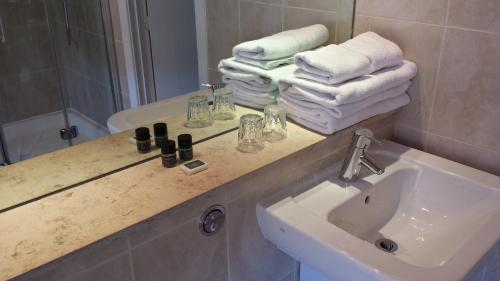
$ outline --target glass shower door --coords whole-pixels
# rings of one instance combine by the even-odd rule
[[[1,151],[0,162],[8,160],[13,163],[107,135],[106,119],[120,109],[119,90],[116,76],[116,67],[113,63],[113,47],[110,38],[111,23],[105,20],[110,18],[107,10],[108,0],[20,0],[0,1],[0,99]]]
[[[106,121],[109,117],[120,109],[120,103],[117,97],[118,88],[114,76],[116,68],[113,64],[113,49],[110,31],[111,23],[106,21],[109,17],[107,6],[107,0],[46,0],[47,6],[48,21],[51,28],[51,33],[58,66],[65,106],[69,124],[68,133],[73,144],[77,144],[98,138],[108,134]],[[74,132],[78,134],[72,136]]]
[[[56,62],[52,49],[50,34],[45,12],[45,4],[43,0],[14,0],[10,1],[0,1],[0,118],[2,146],[6,153],[1,157],[13,163],[68,146],[68,141],[59,139],[59,129],[67,126],[64,116],[64,107],[62,102]]]

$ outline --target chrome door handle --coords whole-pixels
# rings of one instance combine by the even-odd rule
[[[0,15],[0,41],[1,43],[5,43],[6,41],[5,33],[4,28],[2,17]]]

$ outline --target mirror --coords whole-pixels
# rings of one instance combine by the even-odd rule
[[[160,121],[168,123],[168,133],[171,140],[184,133],[192,134],[194,142],[199,142],[237,128],[240,116],[260,109],[236,105],[236,118],[229,121],[215,121],[212,126],[196,129],[185,127],[188,98],[194,92],[212,98],[212,90],[199,86],[204,83],[214,84],[223,81],[218,66],[221,60],[231,57],[234,45],[289,30],[322,23],[329,30],[328,43],[340,43],[352,37],[354,0],[290,1],[286,4],[276,1],[265,3],[229,0],[177,0],[173,1],[155,0],[124,1],[118,0],[0,0],[0,109],[0,163],[4,163],[0,168],[0,212],[61,191],[159,156],[159,149],[153,149],[150,153],[140,154],[132,140],[136,127],[147,126],[153,132],[152,124]]]

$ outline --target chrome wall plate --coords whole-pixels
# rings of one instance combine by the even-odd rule
[[[199,229],[202,234],[206,236],[211,236],[217,233],[222,227],[225,221],[225,208],[220,205],[213,205],[206,210],[202,215],[199,221]]]

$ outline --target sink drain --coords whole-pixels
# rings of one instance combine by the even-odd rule
[[[389,239],[383,238],[382,238],[375,241],[375,246],[379,249],[385,252],[391,253],[396,251],[398,248],[398,247],[397,243]]]

